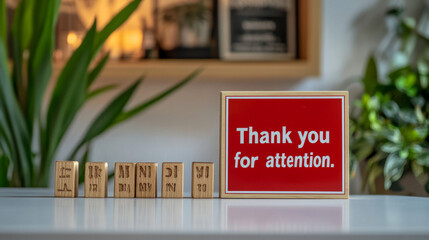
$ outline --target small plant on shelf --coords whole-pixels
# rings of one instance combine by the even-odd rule
[[[107,86],[94,89],[93,84],[109,58],[107,53],[92,69],[90,66],[109,35],[125,22],[140,4],[141,0],[133,0],[115,16],[100,31],[96,30],[97,25],[96,20],[88,31],[80,45],[65,64],[59,76],[56,80],[52,94],[49,98],[46,111],[42,111],[42,100],[51,77],[52,67],[52,58],[55,42],[55,29],[61,0],[22,0],[16,8],[11,26],[11,41],[8,42],[7,31],[6,0],[0,0],[0,187],[10,186],[17,187],[47,187],[49,183],[51,168],[59,146],[79,110],[91,99],[112,89],[117,86]],[[197,70],[175,85],[161,93],[129,109],[125,107],[142,81],[142,77],[138,79],[130,86],[113,99],[99,114],[91,124],[82,138],[72,151],[67,160],[81,160],[80,179],[83,179],[84,164],[88,159],[91,142],[102,133],[135,116],[184,85],[198,74]],[[6,56],[9,48],[11,53],[11,60]]]
[[[402,184],[401,179],[407,174],[412,174],[425,190],[429,193],[429,89],[429,40],[427,35],[421,31],[421,24],[417,24],[413,18],[405,17],[401,8],[392,8],[387,12],[387,17],[396,24],[393,28],[394,33],[389,41],[384,40],[385,49],[369,59],[367,63],[365,74],[362,79],[364,90],[363,94],[351,114],[350,139],[352,176],[358,162],[362,162],[365,167],[363,173],[363,189],[368,186],[371,193],[381,192],[376,183],[379,180],[384,180],[384,189],[409,194],[411,190]],[[387,66],[386,73],[382,73],[383,64]]]

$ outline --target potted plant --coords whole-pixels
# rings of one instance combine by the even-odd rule
[[[364,75],[361,80],[364,88],[362,96],[357,101],[351,113],[350,130],[350,144],[352,176],[359,162],[363,164],[363,189],[368,186],[371,193],[399,192],[403,194],[426,195],[429,191],[429,87],[429,40],[424,30],[429,26],[426,22],[417,24],[413,18],[405,17],[401,7],[393,6],[387,11],[387,22],[393,32],[381,42],[381,50],[369,58]],[[414,184],[405,184],[405,179],[413,178]],[[426,20],[429,16],[426,10],[421,19]],[[416,192],[415,187],[409,185],[418,185]]]
[[[47,187],[50,177],[50,170],[54,161],[58,147],[78,112],[86,102],[99,95],[116,87],[108,86],[94,89],[93,84],[107,62],[109,55],[107,54],[91,68],[91,64],[102,47],[109,35],[125,22],[138,6],[142,0],[133,0],[115,16],[98,32],[96,19],[80,45],[65,64],[55,84],[47,106],[46,111],[42,111],[42,99],[51,76],[52,68],[52,57],[54,48],[55,30],[61,0],[44,0],[40,1],[22,0],[16,8],[11,27],[11,41],[7,41],[7,30],[6,5],[5,0],[0,0],[0,187],[8,186],[19,187]],[[79,143],[75,146],[67,160],[77,160],[81,161],[80,174],[83,178],[84,164],[88,159],[91,142],[102,133],[135,116],[184,85],[198,74],[197,70],[175,85],[145,102],[141,102],[131,109],[125,108],[133,94],[142,81],[141,77],[113,99],[99,114],[91,124]],[[7,54],[9,48],[12,58],[9,62]]]

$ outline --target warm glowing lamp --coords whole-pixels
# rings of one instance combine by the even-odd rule
[[[74,49],[75,49],[80,45],[82,40],[81,39],[75,32],[72,31],[67,34],[67,44],[73,48]]]
[[[122,50],[124,54],[130,54],[140,52],[142,48],[143,40],[143,35],[142,31],[137,29],[135,30],[125,29],[122,33]]]

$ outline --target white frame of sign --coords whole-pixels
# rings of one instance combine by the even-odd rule
[[[282,91],[223,91],[220,93],[221,101],[220,128],[219,183],[219,194],[220,198],[311,198],[344,199],[349,199],[349,95],[348,91]],[[237,193],[227,193],[227,169],[226,165],[228,152],[227,145],[228,138],[226,133],[227,123],[227,97],[245,97],[249,98],[254,97],[306,97],[319,97],[342,96],[344,101],[343,112],[343,144],[342,148],[343,154],[343,180],[343,193],[337,193],[333,194],[327,193]]]

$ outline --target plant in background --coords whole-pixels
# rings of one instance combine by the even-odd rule
[[[208,1],[202,0],[187,2],[178,2],[164,8],[160,11],[161,18],[163,23],[171,26],[176,26],[178,30],[176,38],[179,39],[176,46],[170,46],[171,44],[169,40],[163,41],[160,42],[162,48],[169,49],[177,47],[193,48],[197,47],[208,46],[210,39],[205,37],[210,35],[209,31],[211,22],[211,12],[209,6],[206,5]],[[163,38],[172,38],[171,34],[166,34]],[[164,31],[169,31],[168,26]],[[164,36],[164,33],[160,34]]]
[[[362,97],[356,103],[357,108],[353,109],[351,116],[350,137],[352,172],[358,161],[364,161],[366,167],[363,174],[363,188],[369,186],[370,192],[374,193],[377,189],[375,183],[377,178],[384,176],[384,186],[385,190],[400,191],[405,187],[400,184],[401,178],[408,173],[412,173],[421,185],[425,187],[427,193],[429,193],[429,141],[428,137],[429,129],[429,40],[426,34],[420,30],[429,27],[427,22],[417,24],[413,18],[405,17],[401,8],[393,7],[387,13],[387,19],[393,27],[393,37],[389,43],[384,40],[386,48],[379,54],[369,58],[364,76],[362,80],[364,91]],[[379,73],[384,62],[388,67],[386,73]],[[428,19],[428,11],[425,11],[421,19]]]
[[[167,22],[176,23],[182,28],[185,26],[187,26],[191,28],[195,28],[198,23],[204,21],[209,21],[208,16],[210,12],[209,8],[205,6],[205,0],[200,0],[197,2],[185,3],[174,5],[163,10],[162,15],[163,20]]]
[[[96,20],[88,31],[80,45],[65,64],[54,86],[46,111],[42,111],[42,102],[52,71],[52,56],[54,48],[55,30],[61,0],[22,0],[15,11],[11,28],[11,41],[7,43],[6,0],[0,0],[0,186],[29,187],[47,187],[49,180],[50,170],[59,145],[79,110],[91,99],[116,87],[108,86],[94,89],[93,84],[108,60],[108,54],[103,57],[94,67],[90,68],[91,63],[110,34],[126,21],[138,6],[142,0],[133,0],[105,25],[100,31],[96,31]],[[185,84],[197,75],[199,71],[196,71],[172,87],[144,102],[130,109],[124,109],[134,92],[143,80],[140,78],[111,101],[92,122],[87,131],[66,160],[80,160],[79,155],[83,154],[81,161],[80,175],[83,176],[84,163],[88,160],[90,142],[107,130],[135,116],[176,90]],[[12,60],[8,61],[7,52],[8,46],[11,51]]]

